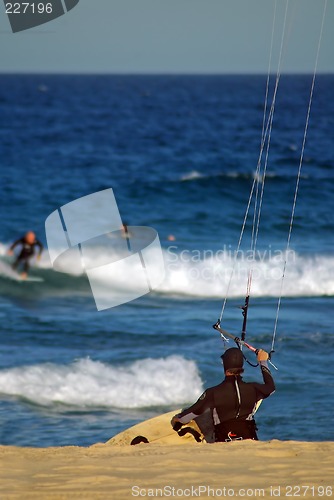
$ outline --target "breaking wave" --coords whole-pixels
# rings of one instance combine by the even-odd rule
[[[280,294],[282,277],[285,255],[283,251],[272,251],[259,253],[253,262],[248,254],[244,254],[235,260],[230,251],[220,250],[214,252],[210,250],[181,250],[174,244],[163,250],[166,271],[164,281],[155,289],[155,293],[173,296],[186,296],[206,298],[220,298],[225,297],[230,278],[229,297],[236,298],[244,296],[249,269],[253,271],[252,295],[258,297],[275,297]],[[283,290],[283,295],[289,297],[318,296],[334,296],[334,257],[330,255],[303,255],[290,251],[288,255]],[[45,294],[51,293],[54,288],[63,292],[73,294],[77,293],[92,294],[82,267],[78,272],[78,262],[74,262],[70,255],[63,273],[53,271],[47,255],[41,261],[32,268],[32,275],[43,277],[44,283],[28,283],[24,285],[28,291],[28,286],[40,287],[41,291]],[[135,286],[133,279],[131,283],[124,282],[124,274],[116,272],[112,283],[105,278],[101,276],[107,294]],[[100,250],[95,266],[99,266],[99,260],[107,261],[108,255],[103,255]],[[8,286],[9,280],[2,279],[0,283],[0,292],[4,292],[4,286]],[[133,263],[132,275],[136,276],[138,264]],[[15,282],[13,286],[19,287],[22,294],[22,285]],[[3,250],[4,246],[0,244],[0,255],[4,254]],[[90,266],[94,265],[94,257],[92,256]]]
[[[127,365],[116,366],[87,358],[78,360],[69,365],[62,365],[49,363],[17,367],[0,371],[0,392],[5,395],[17,397],[39,405],[47,407],[57,405],[63,405],[80,408],[94,407],[117,408],[140,408],[158,406],[178,405],[196,399],[203,390],[202,382],[195,362],[176,356],[154,359],[149,358],[140,360]]]

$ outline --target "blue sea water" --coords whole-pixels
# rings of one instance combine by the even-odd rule
[[[260,151],[266,76],[120,76],[0,75],[1,222],[0,243],[1,260],[8,263],[7,247],[30,228],[46,244],[44,224],[49,214],[61,206],[80,197],[112,187],[123,219],[130,225],[151,226],[158,231],[165,259],[166,275],[164,282],[153,292],[134,301],[98,312],[85,275],[72,272],[71,261],[67,273],[53,271],[46,248],[41,261],[34,263],[31,273],[45,281],[18,283],[0,275],[0,443],[27,446],[88,445],[104,441],[134,423],[195,401],[204,388],[222,380],[220,357],[225,345],[212,327],[219,316],[234,262],[234,257]],[[289,253],[285,251],[312,79],[310,75],[281,76],[273,123],[255,263],[249,257],[252,220],[252,207],[231,281],[222,326],[238,336],[243,321],[239,307],[244,303],[249,268],[254,269],[247,328],[247,341],[270,351],[285,257],[287,261],[273,360],[280,370],[272,370],[278,390],[259,409],[257,417],[260,439],[333,440],[334,434],[331,418],[334,403],[333,360],[334,232],[334,75],[317,75]],[[260,380],[259,370],[246,365],[245,380]]]

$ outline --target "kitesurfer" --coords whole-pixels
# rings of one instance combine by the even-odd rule
[[[127,239],[132,237],[132,235],[128,228],[128,227],[127,223],[124,222],[121,226],[121,237]]]
[[[21,249],[16,259],[12,265],[12,269],[17,269],[19,265],[23,270],[21,274],[22,279],[27,279],[28,273],[30,266],[30,259],[34,256],[35,252],[35,248],[38,246],[39,250],[37,258],[40,259],[43,250],[43,246],[41,242],[37,239],[35,233],[32,231],[28,231],[23,237],[15,241],[11,246],[8,252],[9,255],[13,255],[15,247],[20,245]]]
[[[237,347],[229,349],[221,356],[226,378],[217,386],[207,389],[193,405],[174,416],[171,422],[173,427],[178,423],[183,425],[210,409],[213,419],[216,442],[225,442],[240,439],[249,439],[258,440],[254,415],[258,403],[274,392],[275,385],[267,363],[268,353],[261,349],[258,351],[257,358],[260,365],[264,383],[244,382],[242,378],[244,358],[241,350]]]

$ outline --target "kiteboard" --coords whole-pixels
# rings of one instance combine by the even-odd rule
[[[172,417],[182,411],[180,408],[160,415],[139,423],[125,430],[108,440],[105,444],[112,445],[134,445],[142,443],[179,444],[183,444],[191,442],[204,442],[211,443],[215,442],[213,417],[212,416],[212,411],[208,410],[183,426],[177,424],[176,430],[172,428],[171,423]],[[257,403],[253,414],[255,414],[262,402],[260,399]]]
[[[181,412],[180,408],[179,410],[174,410],[139,423],[127,429],[108,440],[105,444],[112,445],[133,445],[143,443],[178,444],[183,444],[191,442],[214,442],[213,424],[211,411],[206,412],[195,419],[184,425],[177,430],[174,430],[171,425],[171,420],[173,416]]]

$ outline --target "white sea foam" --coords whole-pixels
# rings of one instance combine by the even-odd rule
[[[279,296],[281,289],[284,262],[286,258],[286,267],[282,293],[286,296],[313,296],[334,295],[334,257],[324,255],[312,256],[302,256],[294,252],[290,251],[288,255],[282,252],[269,252],[258,256],[253,262],[246,253],[236,260],[230,252],[190,251],[177,252],[173,246],[167,250],[166,267],[166,279],[158,290],[168,293],[191,295],[201,297],[225,297],[229,283],[229,297],[244,297],[249,270],[252,269],[252,285],[251,292],[253,296]]]
[[[206,177],[206,175],[199,172],[195,170],[193,170],[181,176],[181,181],[190,181],[192,180]]]
[[[86,407],[135,408],[169,405],[177,406],[196,399],[203,391],[202,382],[196,364],[192,361],[176,355],[165,358],[153,359],[149,358],[134,362],[128,365],[117,366],[91,360],[90,358],[80,359],[69,365],[61,365],[48,363],[29,366],[17,367],[0,371],[0,390],[2,394],[20,397],[42,406],[51,406],[55,404],[69,405],[82,408]]]
[[[253,269],[252,295],[258,297],[279,296],[281,287],[281,279],[284,265],[285,255],[283,251],[277,251],[268,250],[257,254],[255,261],[251,262],[250,254],[245,253],[239,256],[235,263],[234,256],[231,251],[224,249],[214,252],[210,250],[179,250],[177,244],[173,244],[167,249],[163,249],[166,273],[165,280],[155,290],[168,295],[181,295],[197,297],[218,298],[225,297],[231,275],[233,271],[229,292],[231,298],[244,296],[249,269]],[[334,296],[334,256],[323,254],[306,256],[290,251],[287,260],[283,290],[283,294],[290,297],[309,296]],[[115,274],[112,281],[105,279],[104,285],[107,294],[135,286],[135,279],[130,283],[125,283],[123,273]],[[100,261],[105,262],[109,256],[103,253],[103,249],[99,249],[96,255],[93,250],[88,266],[98,266]],[[73,257],[69,254],[65,272],[71,275],[78,275],[78,262],[73,262]],[[50,269],[51,265],[48,257],[44,256],[36,265],[41,268]],[[132,276],[136,276],[138,264],[133,265]],[[4,246],[0,244],[0,254],[4,255]],[[81,275],[85,272],[81,269]]]
[[[262,177],[255,173],[257,172],[250,169],[247,171],[242,172],[238,171],[233,171],[233,170],[225,172],[218,172],[210,174],[206,173],[198,172],[200,171],[194,170],[190,171],[182,175],[179,180],[182,182],[187,181],[192,181],[205,178],[206,179],[210,178],[213,179],[225,178],[236,179],[250,179],[255,178],[260,181],[262,181]],[[266,172],[266,178],[275,178],[280,176],[276,173],[272,172]]]

